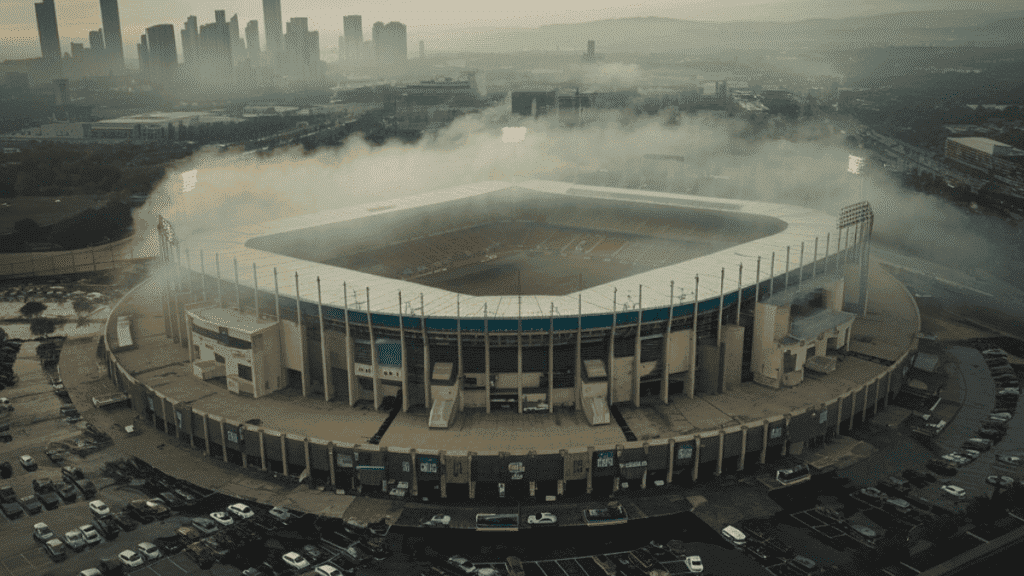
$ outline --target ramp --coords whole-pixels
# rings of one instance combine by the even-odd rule
[[[448,428],[452,423],[455,412],[454,407],[454,400],[446,399],[434,399],[429,416],[428,424],[430,428]]]
[[[610,414],[608,406],[604,398],[597,397],[583,398],[583,408],[586,416],[591,425],[601,425],[610,423]]]

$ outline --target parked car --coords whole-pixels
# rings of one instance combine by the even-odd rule
[[[100,534],[107,540],[114,540],[119,535],[121,530],[113,515],[103,518],[95,518],[93,521],[93,525]]]
[[[282,523],[288,523],[292,518],[292,514],[288,509],[279,506],[275,506],[268,511],[268,514],[276,520]]]
[[[159,493],[160,498],[165,502],[168,507],[173,508],[177,508],[182,506],[184,502],[177,494],[171,491],[164,491]]]
[[[700,556],[687,556],[684,561],[686,568],[692,573],[699,573],[703,572],[703,565]]]
[[[747,539],[745,534],[740,530],[734,526],[729,525],[721,530],[721,534],[728,542],[737,547],[741,547],[745,545]],[[874,489],[877,493],[877,489]]]
[[[89,503],[89,508],[93,515],[99,517],[109,516],[112,512],[108,505],[101,500],[94,500]]]
[[[45,542],[44,547],[45,552],[50,558],[56,562],[60,562],[67,558],[67,549],[62,541],[56,538],[54,538]]]
[[[428,519],[421,524],[425,527],[449,527],[451,522],[451,518],[449,515],[441,514],[437,514]]]
[[[141,555],[134,550],[125,550],[118,554],[118,558],[123,565],[128,568],[135,568],[143,565],[145,561]]]
[[[154,560],[161,557],[162,553],[158,547],[152,543],[148,542],[140,542],[137,546],[139,552],[146,560]]]
[[[55,486],[52,480],[48,478],[37,478],[32,481],[33,490],[36,494],[40,494],[55,491]]]
[[[61,471],[62,476],[65,480],[70,482],[78,479],[82,479],[85,477],[81,469],[75,466],[68,465],[63,467]]]
[[[509,576],[525,576],[525,569],[520,558],[516,556],[510,556],[506,558],[506,565]],[[608,574],[607,570],[602,566],[602,562],[608,562],[603,560],[593,557],[594,561]],[[614,565],[610,565],[612,570],[610,576],[615,576],[616,570]]]
[[[902,472],[903,477],[913,484],[918,487],[922,487],[928,484],[936,481],[936,477],[932,474],[914,469],[907,469]]]
[[[976,438],[971,438],[964,442],[963,447],[966,448],[982,451],[988,451],[993,445],[993,440],[986,438]]]
[[[56,493],[66,502],[73,502],[77,500],[77,491],[71,486],[64,482],[62,482],[56,485]]]
[[[1002,488],[1009,488],[1013,486],[1015,481],[1012,477],[1003,475],[991,475],[986,478],[987,483],[994,486],[998,486]]]
[[[455,555],[448,558],[446,562],[458,572],[465,574],[477,574],[477,569],[466,557]]]
[[[162,500],[156,498],[145,501],[145,504],[154,518],[159,519],[163,519],[168,517],[172,514],[170,508],[165,505]]]
[[[557,525],[557,517],[555,514],[548,512],[544,512],[528,516],[527,523],[531,525]]]
[[[314,571],[316,576],[343,576],[347,573],[343,570],[330,564],[323,564],[316,567]]]
[[[33,538],[39,542],[44,543],[56,537],[53,532],[46,523],[39,522],[33,526]]]
[[[197,499],[193,494],[183,489],[174,489],[173,493],[178,496],[185,506],[189,506],[195,503]]]
[[[127,512],[123,511],[110,516],[119,529],[126,532],[132,531],[139,526],[138,524]]]
[[[967,457],[959,453],[948,453],[950,454],[943,455],[942,458],[958,466],[963,466],[968,464],[972,461]]]
[[[878,488],[872,487],[867,487],[859,490],[859,494],[871,500],[881,500],[886,496]]]
[[[27,471],[34,471],[39,467],[34,460],[30,455],[23,455],[19,457],[19,461],[23,467]]]
[[[998,461],[1005,464],[1014,465],[1019,465],[1024,462],[1024,458],[1017,456],[1001,454],[996,457]]]
[[[30,495],[21,498],[19,502],[24,509],[30,514],[37,514],[43,510],[43,506],[42,504],[36,495]]]
[[[1004,358],[1008,356],[1007,352],[1000,348],[994,347],[980,351],[984,357],[1000,357]]]
[[[217,532],[219,529],[218,524],[208,517],[193,518],[192,524],[196,529],[205,535],[208,535]]]
[[[96,528],[91,524],[87,524],[79,527],[79,529],[83,536],[87,544],[91,545],[101,543],[103,540]]]
[[[897,494],[905,494],[910,492],[912,488],[911,484],[905,479],[894,476],[890,476],[881,482],[880,486],[884,489]]]
[[[240,519],[245,519],[252,518],[256,513],[248,506],[242,503],[235,503],[228,506],[227,510]]]
[[[0,487],[0,503],[13,503],[17,501],[16,493],[10,485]]]
[[[38,495],[38,499],[47,510],[52,510],[57,508],[60,504],[60,500],[58,496],[53,492],[45,492]]]
[[[80,530],[76,529],[75,530],[67,531],[64,536],[64,541],[67,547],[77,552],[83,550],[87,547],[87,543],[83,535]]]
[[[21,516],[23,512],[23,510],[17,502],[4,502],[0,504],[0,510],[6,518],[12,520]]]
[[[932,470],[939,474],[947,476],[955,475],[957,472],[957,467],[956,465],[941,458],[933,458],[927,462],[926,466],[931,470]]]
[[[957,498],[961,498],[966,495],[966,491],[962,488],[958,486],[954,485],[947,485],[949,484],[941,486],[941,491],[947,495]]]
[[[295,552],[289,552],[281,556],[282,560],[290,567],[297,570],[303,569],[309,567],[309,562],[299,554]]]
[[[311,544],[307,544],[302,547],[301,553],[303,557],[314,563],[326,556],[326,552],[315,545]]]
[[[222,526],[230,526],[234,524],[234,521],[228,513],[221,511],[216,511],[209,514],[210,518]]]
[[[987,425],[980,428],[977,433],[982,438],[998,441],[1002,439],[1006,434],[1006,430],[997,426],[989,426]]]

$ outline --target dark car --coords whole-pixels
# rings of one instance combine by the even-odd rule
[[[114,540],[120,533],[120,529],[116,521],[111,517],[106,517],[104,518],[95,518],[92,520],[92,524],[103,537],[108,540]]]
[[[14,519],[21,516],[23,510],[17,502],[4,502],[0,504],[0,509],[8,519]]]
[[[183,489],[175,489],[173,492],[181,499],[186,506],[193,504],[197,501],[197,498],[191,493]]]
[[[906,469],[902,474],[903,477],[911,483],[918,487],[923,487],[930,483],[934,482],[938,479],[933,474],[913,469]]]
[[[909,493],[912,487],[909,481],[905,479],[893,476],[889,476],[880,483],[879,484],[879,488],[888,492],[902,495],[903,494]]]
[[[123,511],[111,514],[111,519],[121,531],[128,532],[133,531],[139,524],[130,516],[125,512]]]
[[[56,485],[56,493],[66,502],[73,502],[77,500],[77,491],[71,486],[65,482],[62,482]]]
[[[74,480],[81,479],[85,477],[83,473],[79,467],[69,465],[62,468],[62,477],[69,482]]]
[[[91,498],[95,495],[97,491],[95,485],[91,480],[84,478],[80,479],[77,479],[73,482],[76,487],[83,493],[86,498]]]
[[[951,476],[956,474],[958,469],[956,465],[948,461],[941,458],[935,458],[928,461],[927,466],[928,468],[938,474],[946,476]]]
[[[38,494],[40,494],[55,491],[55,486],[51,479],[47,478],[39,478],[33,479],[32,483],[33,491]]]
[[[17,502],[17,497],[15,491],[10,485],[6,486],[0,487],[0,502],[5,503]]]
[[[1005,436],[1006,432],[1004,429],[994,426],[985,425],[978,432],[980,437],[993,440],[1001,440]]]
[[[43,510],[43,506],[39,499],[36,495],[31,495],[20,498],[20,503],[25,510],[30,514],[35,514],[40,512]]]
[[[4,461],[0,463],[0,477],[5,479],[11,477],[13,473],[13,468],[9,461]]]
[[[57,508],[60,504],[60,500],[56,493],[52,492],[46,492],[38,495],[38,497],[44,507],[48,510],[52,510]]]
[[[169,555],[177,553],[184,549],[184,542],[177,536],[161,536],[153,539],[153,542],[164,554]]]
[[[150,523],[155,519],[154,515],[150,508],[146,505],[144,500],[140,501],[134,501],[126,505],[124,512],[134,520],[141,523]]]
[[[184,505],[184,501],[173,492],[171,491],[165,491],[159,493],[159,497],[171,508],[176,508],[180,507]]]
[[[302,547],[300,554],[312,563],[317,563],[322,558],[326,557],[326,552],[315,545],[311,544],[307,544]]]
[[[101,560],[97,567],[98,570],[105,576],[119,576],[125,573],[123,564],[116,558],[106,558]]]

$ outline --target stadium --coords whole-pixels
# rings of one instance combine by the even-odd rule
[[[920,322],[913,299],[895,279],[867,263],[872,213],[866,203],[846,208],[839,218],[797,206],[538,181],[512,183],[488,181],[415,196],[177,238],[172,221],[160,221],[161,257],[169,271],[127,295],[112,315],[106,338],[107,369],[137,411],[158,428],[210,457],[352,491],[449,498],[613,492],[684,481],[767,463],[831,440],[888,402],[901,387]]]

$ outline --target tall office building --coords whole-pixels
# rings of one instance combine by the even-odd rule
[[[220,24],[227,24],[226,15],[226,10],[215,10],[215,23]]]
[[[260,50],[259,29],[257,20],[252,20],[247,23],[245,30],[247,53],[250,63],[254,66],[258,66],[260,59]]]
[[[93,52],[94,55],[102,53],[105,49],[102,29],[89,32],[89,47]]]
[[[184,28],[181,32],[181,36],[183,59],[184,65],[188,67],[194,66],[198,62],[199,54],[199,32],[196,16],[189,16],[184,24]]]
[[[206,79],[225,81],[231,79],[232,67],[230,33],[226,22],[216,22],[202,25],[199,31],[199,61],[204,70]]]
[[[242,41],[238,15],[236,14],[228,21],[231,41],[233,64],[237,64],[246,59],[244,39]]]
[[[174,26],[170,24],[162,24],[146,28],[146,35],[148,48],[147,55],[148,72],[151,79],[163,83],[168,82],[172,79],[177,67],[177,53],[174,30]]]
[[[107,58],[112,70],[121,71],[124,67],[124,56],[118,4],[117,0],[100,0],[101,17],[103,28],[105,49],[108,54]]]
[[[384,40],[383,35],[384,23],[379,21],[373,24],[372,28],[371,39],[373,43],[373,53],[372,57],[376,60],[381,59],[382,48],[382,44]]]
[[[268,52],[279,53],[282,48],[282,13],[280,0],[263,0],[264,24],[266,40],[266,48]]]
[[[35,9],[37,24],[42,56],[46,60],[59,62],[61,55],[61,50],[55,10],[54,0],[43,0],[34,5]]]
[[[393,21],[381,27],[380,33],[374,35],[374,40],[378,62],[386,66],[394,66],[407,61],[407,39],[406,26],[402,23]],[[374,29],[378,28],[375,23]]]
[[[146,35],[142,35],[140,38],[140,42],[137,44],[137,48],[140,72],[145,77],[148,73],[148,43]]]
[[[421,59],[425,58],[425,44],[423,40],[419,40],[419,58]]]
[[[343,17],[344,27],[345,51],[339,54],[339,59],[344,53],[344,57],[349,60],[357,60],[362,59],[363,36],[361,15],[349,15]]]

